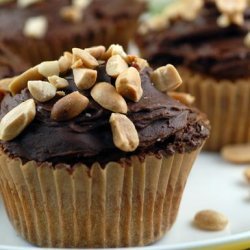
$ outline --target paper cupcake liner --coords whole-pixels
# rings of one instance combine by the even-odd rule
[[[6,153],[0,152],[0,185],[5,206],[10,220],[17,231],[24,238],[33,244],[45,247],[114,247],[147,245],[162,237],[164,233],[170,229],[176,218],[180,202],[186,181],[194,161],[200,149],[198,149],[190,153],[178,154],[168,157],[158,154],[147,154],[145,158],[134,156],[129,159],[130,164],[110,162],[102,168],[97,162],[89,168],[82,164],[77,164],[71,168],[67,165],[61,164],[53,167],[48,163],[39,164],[33,161],[22,164],[20,158],[10,158]]]
[[[178,90],[190,93],[195,96],[196,100],[194,105],[202,111],[207,114],[207,115],[212,127],[210,137],[205,144],[204,149],[214,151],[220,150],[224,145],[246,143],[250,142],[250,78],[235,80],[237,81],[222,80],[218,80],[193,72],[187,68],[179,67],[178,70],[183,80],[183,84]]]

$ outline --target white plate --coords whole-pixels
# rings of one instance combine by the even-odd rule
[[[139,249],[154,250],[200,249],[203,247],[216,249],[243,249],[250,245],[250,200],[249,195],[250,191],[250,187],[246,184],[242,174],[245,167],[233,165],[225,162],[216,154],[202,153],[199,157],[194,166],[187,184],[180,209],[179,215],[175,224],[171,231],[165,235],[163,239],[153,245]],[[229,218],[230,224],[224,231],[218,232],[205,232],[194,228],[191,223],[193,217],[196,212],[203,209],[215,209],[225,214]],[[12,228],[8,220],[0,199],[0,250],[8,250],[12,249],[19,250],[28,249],[30,250],[34,248],[19,237]]]

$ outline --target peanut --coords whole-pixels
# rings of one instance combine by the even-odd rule
[[[74,92],[65,96],[56,102],[53,107],[51,113],[51,117],[53,120],[60,121],[64,121],[69,120],[77,116],[81,113],[87,108],[89,102],[88,98],[84,96],[77,91]]]
[[[47,61],[43,62],[38,65],[38,70],[39,74],[40,74],[47,78],[47,77],[55,75],[59,75],[60,72],[59,63],[56,59],[55,61]]]
[[[128,66],[124,59],[119,55],[115,55],[111,57],[110,57],[107,62],[106,67],[106,71],[109,76],[116,77],[120,74],[125,70],[129,67]]]
[[[105,52],[106,48],[103,46],[93,46],[95,47],[86,48],[85,51],[86,51],[91,55],[97,59],[103,58],[102,57]]]
[[[80,58],[83,62],[84,65],[88,68],[89,68],[93,69],[99,65],[98,62],[95,57],[94,57],[87,51],[82,49],[76,48],[74,48],[72,49],[73,55],[75,55]]]
[[[115,88],[110,84],[105,82],[102,82],[97,84],[92,88],[91,93],[92,98],[100,105],[106,109],[107,109],[113,112],[120,113],[127,113],[127,104],[123,97],[119,94],[117,92]]]
[[[68,87],[69,85],[68,81],[64,78],[62,78],[56,75],[55,75],[48,77],[48,81],[56,87],[56,89],[63,89]]]
[[[131,152],[135,150],[138,147],[139,143],[139,139],[137,131],[133,123],[126,115],[120,114],[112,113],[109,121],[110,123],[113,136],[113,141],[116,147],[123,151],[127,152]]]
[[[27,87],[27,82],[30,80],[42,80],[43,78],[43,77],[38,71],[38,67],[36,66],[34,67],[29,69],[20,75],[14,78],[9,85],[9,89],[12,94],[14,95],[18,93],[23,89]]]
[[[58,61],[59,65],[59,69],[61,73],[62,71],[62,73],[67,71],[71,68],[73,57],[73,55],[69,52],[64,52],[64,55],[60,57]]]
[[[174,99],[178,100],[179,101],[183,104],[187,106],[189,106],[194,103],[195,99],[195,97],[189,94],[181,92],[167,92],[168,95]]]
[[[245,164],[250,163],[250,144],[238,144],[234,145],[228,145],[223,147],[221,153],[222,157],[227,161],[237,164]]]
[[[141,85],[141,80],[139,72],[133,67],[131,67],[121,73],[117,78],[115,84],[117,92],[123,96],[133,101],[138,102],[142,96],[143,92]]]
[[[177,88],[182,84],[182,80],[178,72],[174,66],[170,64],[169,63],[168,65],[161,67],[155,70],[151,75],[151,79],[157,89],[164,92],[165,91],[169,91],[173,90]]]
[[[28,81],[28,88],[32,96],[32,97],[40,102],[45,102],[50,100],[55,97],[56,93],[56,87],[50,83],[45,81]]]
[[[28,37],[30,37],[40,39],[44,37],[47,31],[48,27],[48,22],[45,16],[38,16],[36,17],[31,17],[27,19],[23,30],[23,34]]]
[[[36,109],[34,100],[32,99],[28,99],[28,100],[20,104],[7,113],[2,119],[0,123],[0,139],[5,141],[9,141],[13,139],[19,135],[32,121],[35,117],[36,113]]]
[[[194,225],[203,230],[215,231],[219,231],[224,229],[227,225],[228,224],[228,220],[225,215],[222,214],[213,210],[204,210],[197,213],[194,218]]]
[[[83,90],[91,88],[95,83],[97,78],[97,71],[95,70],[83,68],[78,69],[77,67],[77,69],[73,69],[74,80],[76,85],[78,89]]]

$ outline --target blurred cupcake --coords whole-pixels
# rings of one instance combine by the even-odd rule
[[[49,0],[8,0],[4,1],[0,1],[0,46],[11,52],[22,61],[34,65],[44,60],[48,60],[57,59],[64,51],[69,50],[73,47],[84,47],[102,44],[108,46],[113,43],[119,43],[126,47],[133,34],[137,27],[138,19],[145,9],[145,2],[137,0],[118,0],[114,1],[110,0]],[[0,75],[11,76],[20,72],[20,68],[14,68],[14,72],[10,71],[6,72],[0,72]],[[1,60],[0,62],[0,70],[2,70]]]
[[[245,0],[239,1],[234,0],[230,1],[188,1],[177,1],[162,14],[142,27],[138,40],[139,45],[143,55],[154,66],[164,65],[168,62],[175,64],[182,76],[184,84],[180,88],[181,91],[189,92],[196,97],[196,106],[208,115],[212,128],[211,135],[205,146],[206,150],[219,150],[223,145],[250,142],[250,120],[249,115],[250,103],[250,9]]]
[[[74,48],[71,53],[67,53],[58,61],[44,62],[15,78],[9,85],[10,93],[5,95],[1,103],[0,142],[1,146],[0,161],[0,185],[5,206],[10,220],[17,231],[31,243],[45,247],[114,247],[147,245],[161,238],[171,227],[175,220],[186,181],[194,161],[209,133],[209,125],[207,119],[197,110],[184,105],[178,101],[189,102],[188,95],[173,92],[169,92],[176,100],[156,89],[155,86],[163,91],[172,90],[182,82],[178,73],[171,64],[153,71],[143,59],[126,54],[120,46],[114,45],[107,50],[102,46],[82,50]]]

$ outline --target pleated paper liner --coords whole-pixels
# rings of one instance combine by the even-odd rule
[[[82,164],[73,165],[73,172],[68,165],[63,164],[52,167],[49,163],[39,164],[33,161],[22,164],[19,158],[11,159],[7,154],[0,152],[0,187],[2,191],[2,195],[8,216],[16,231],[20,233],[23,238],[36,245],[46,247],[106,247],[139,246],[150,244],[160,238],[170,229],[176,218],[183,191],[190,171],[200,148],[190,153],[176,154],[168,157],[161,155],[149,154],[143,159],[136,156],[130,157],[131,165],[127,165],[111,162],[102,168],[97,162],[89,168]]]
[[[205,150],[217,151],[221,149],[224,145],[231,144],[247,143],[250,142],[250,78],[236,80],[236,81],[223,80],[219,81],[212,78],[207,77],[183,67],[179,67],[178,70],[183,80],[183,85],[177,90],[189,93],[195,96],[196,100],[194,105],[202,111],[207,114],[211,124],[211,134],[204,147]]]

